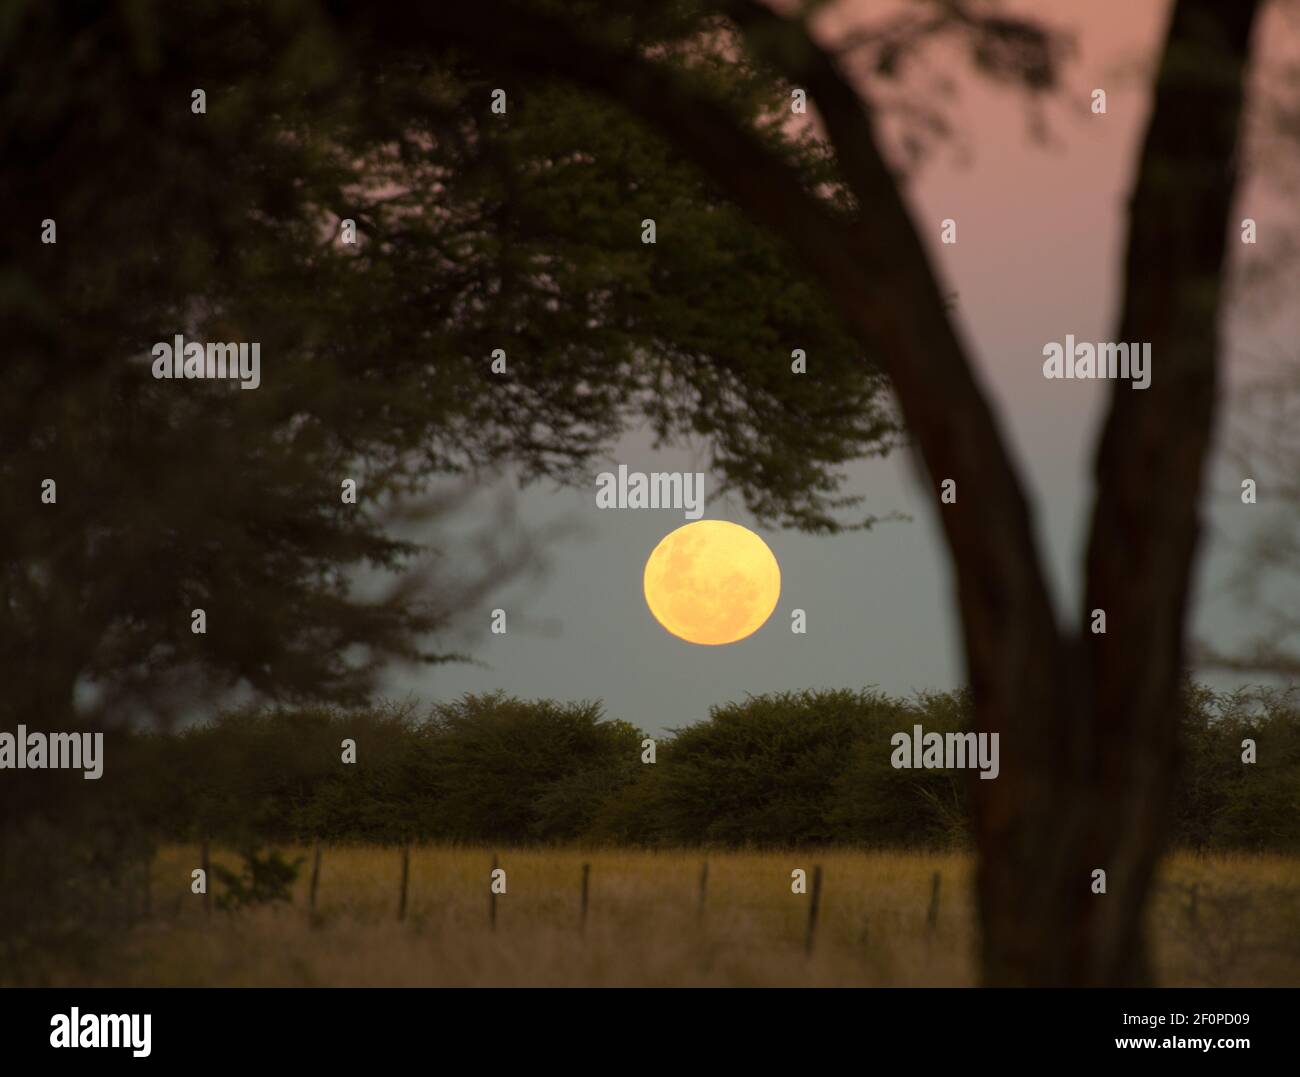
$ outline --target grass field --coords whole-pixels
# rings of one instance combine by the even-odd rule
[[[401,851],[389,847],[330,847],[323,851],[316,913],[309,912],[310,849],[287,850],[305,858],[291,904],[204,916],[203,898],[189,893],[190,871],[200,863],[196,848],[167,847],[154,862],[149,915],[130,936],[125,954],[93,982],[144,985],[963,985],[975,982],[973,906],[968,888],[972,862],[967,855],[823,850],[815,853],[709,852],[707,893],[700,904],[701,852],[416,847],[411,852],[407,914],[398,922]],[[1165,985],[1294,985],[1300,982],[1300,857],[1177,854],[1167,861],[1151,913],[1157,973]],[[824,868],[820,914],[811,958],[805,952],[810,896],[791,894],[791,870],[804,868],[811,886],[815,863]],[[489,928],[489,874],[494,854],[506,871],[507,893],[497,898],[497,929]],[[590,864],[589,910],[585,930],[581,923],[582,864]],[[934,872],[941,877],[936,923],[928,925]],[[237,867],[235,856],[214,850],[212,862]]]

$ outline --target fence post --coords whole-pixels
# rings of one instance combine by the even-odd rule
[[[206,917],[210,917],[211,911],[211,895],[214,883],[211,872],[210,857],[210,845],[208,837],[203,837],[201,844],[200,856],[201,860],[201,868],[203,872],[205,883],[205,888],[203,898],[204,913]]]
[[[932,878],[930,900],[927,915],[927,929],[932,932],[937,925],[939,910],[941,876],[939,871],[934,871]]]
[[[404,920],[406,915],[409,875],[410,849],[409,845],[404,845],[402,852],[402,866],[398,918],[399,922]]]
[[[585,935],[588,916],[590,863],[583,863],[582,868],[580,932]]]
[[[320,842],[315,845],[309,893],[309,910],[314,913],[316,908],[322,853]]]
[[[697,911],[697,921],[702,922],[705,915],[709,869],[709,865],[706,859],[702,865],[699,881]]]
[[[813,951],[818,918],[822,883],[822,869],[821,865],[814,865],[814,872],[805,947],[806,955],[810,957]]]

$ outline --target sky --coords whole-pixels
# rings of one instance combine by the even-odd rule
[[[548,548],[546,575],[496,595],[480,609],[464,611],[465,624],[486,629],[493,606],[507,610],[506,635],[479,633],[470,645],[477,664],[396,670],[384,687],[388,696],[426,701],[497,689],[526,698],[603,699],[607,713],[656,734],[702,720],[711,706],[770,692],[874,686],[897,696],[959,687],[964,679],[950,568],[931,504],[907,452],[851,466],[845,492],[864,496],[864,512],[912,518],[831,537],[758,529],[781,565],[782,591],[775,613],[755,635],[726,647],[701,647],[677,639],[654,622],[641,593],[646,557],[665,534],[686,522],[680,509],[597,509],[596,473],[621,463],[636,471],[707,471],[707,459],[683,446],[654,450],[647,432],[631,430],[582,489],[528,488],[518,492],[518,514],[528,527],[563,524],[574,532]],[[948,292],[957,292],[957,318],[1029,487],[1060,612],[1077,606],[1082,548],[1092,497],[1089,467],[1108,384],[1043,379],[1042,347],[1051,340],[1110,341],[1117,320],[1127,196],[1149,106],[1149,71],[1168,15],[1164,0],[1096,0],[1087,4],[1038,4],[1076,40],[1062,99],[1048,110],[1050,139],[1046,146],[1030,137],[1024,98],[958,74],[958,145],[940,149],[910,183],[909,201]],[[1223,589],[1245,532],[1234,472],[1217,464],[1194,610],[1194,634],[1226,645],[1251,629],[1250,614]],[[1246,356],[1265,351],[1275,339],[1276,323],[1252,310],[1229,321],[1228,379],[1235,381]],[[1278,206],[1261,183],[1245,184],[1237,216],[1256,216],[1266,243]],[[841,4],[821,30],[826,37],[877,5]],[[704,516],[756,526],[739,503],[710,502]],[[939,244],[940,221],[957,221],[957,244]],[[1088,110],[1093,88],[1107,90],[1106,115]],[[794,608],[806,610],[807,634],[789,630]],[[1294,39],[1277,18],[1263,40]]]

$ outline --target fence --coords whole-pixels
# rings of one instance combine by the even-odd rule
[[[807,894],[808,908],[804,932],[804,951],[809,958],[814,953],[822,911],[825,877],[822,864],[813,864],[810,889]],[[577,897],[576,927],[580,936],[586,935],[592,904],[592,863],[583,861],[576,877]],[[401,922],[407,919],[411,893],[411,845],[405,844],[396,851],[399,861],[396,919]],[[307,908],[314,921],[318,920],[324,848],[319,842],[312,849],[311,866],[307,892]],[[487,924],[490,931],[496,932],[500,915],[498,898],[505,889],[498,891],[498,873],[501,869],[500,856],[493,854],[488,876]],[[212,916],[214,883],[211,867],[211,850],[208,841],[202,841],[198,855],[207,885],[201,896],[204,918]],[[710,862],[706,859],[701,862],[696,891],[695,918],[699,925],[705,924],[709,904]],[[926,934],[932,934],[938,926],[940,909],[941,873],[934,870],[931,880],[929,900],[924,913]],[[146,919],[151,913],[153,880],[152,864],[145,869],[142,887],[142,905]],[[1193,892],[1191,914],[1195,916],[1195,896]]]

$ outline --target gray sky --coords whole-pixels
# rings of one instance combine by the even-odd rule
[[[484,664],[398,672],[390,679],[389,694],[428,700],[497,689],[528,698],[604,699],[608,713],[655,732],[701,720],[712,705],[763,692],[874,685],[895,694],[957,687],[963,679],[949,568],[928,496],[917,484],[908,454],[853,466],[849,491],[865,495],[867,513],[908,513],[913,521],[882,524],[871,532],[829,537],[760,530],[781,564],[783,589],[776,612],[754,636],[726,647],[697,647],[671,636],[652,619],[640,591],[645,558],[664,535],[684,522],[681,510],[600,510],[595,507],[595,472],[582,490],[526,489],[519,495],[520,516],[531,526],[560,518],[582,531],[549,549],[550,570],[541,583],[507,592],[466,617],[486,627],[490,606],[504,606],[512,618],[507,636],[479,636],[473,651]],[[1042,345],[1071,333],[1079,340],[1110,341],[1116,316],[1126,196],[1149,102],[1145,85],[1132,68],[1151,59],[1165,20],[1165,5],[1106,1],[1068,16],[1078,36],[1076,58],[1067,73],[1079,111],[1052,113],[1053,145],[1036,145],[1027,137],[1024,104],[1015,96],[965,80],[958,105],[970,161],[944,151],[927,165],[909,191],[917,221],[929,237],[948,290],[958,292],[958,315],[1035,499],[1039,529],[1063,611],[1076,603],[1084,526],[1091,507],[1090,462],[1107,384],[1043,379]],[[1227,643],[1249,626],[1240,609],[1219,592],[1244,524],[1234,474],[1219,469],[1195,615],[1198,632]],[[637,470],[707,470],[706,461],[681,448],[656,453],[638,431],[621,442],[610,461]],[[1253,316],[1232,322],[1229,378],[1240,375],[1239,355],[1268,349],[1269,327]],[[1264,237],[1275,210],[1256,183],[1243,193],[1240,216],[1257,216]],[[754,525],[739,504],[711,503],[704,515]],[[1107,88],[1108,114],[1088,114],[1088,90]],[[938,244],[939,222],[949,216],[958,222],[958,244]],[[790,633],[790,610],[807,610],[807,635]],[[1160,380],[1160,356],[1153,357],[1153,379]],[[527,630],[524,618],[552,630]]]

